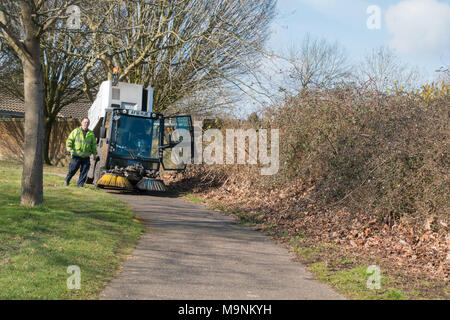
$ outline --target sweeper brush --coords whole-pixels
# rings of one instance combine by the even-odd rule
[[[161,180],[148,178],[143,178],[138,182],[136,186],[139,190],[146,191],[166,192],[168,190],[167,188]]]
[[[127,178],[122,176],[110,173],[106,173],[98,180],[97,185],[101,187],[114,188],[123,189],[127,189],[132,190],[133,188],[132,184],[131,184]]]

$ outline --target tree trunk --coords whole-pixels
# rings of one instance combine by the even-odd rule
[[[45,121],[44,140],[44,162],[49,165],[51,165],[50,154],[50,139],[53,126],[54,122],[54,118],[46,118]]]
[[[21,205],[28,206],[34,206],[43,204],[43,147],[44,115],[43,94],[42,71],[40,56],[40,40],[36,36],[36,28],[30,14],[28,20],[24,14],[25,33],[25,39],[24,44],[29,55],[22,57],[22,61],[24,74],[24,90],[25,112],[24,141],[24,158],[22,180],[21,201]]]

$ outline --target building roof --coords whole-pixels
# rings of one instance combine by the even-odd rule
[[[92,104],[87,98],[83,98],[77,102],[70,104],[65,107],[58,113],[58,117],[81,119],[88,116],[88,111]]]
[[[0,89],[0,111],[2,115],[11,114],[17,116],[23,116],[24,110],[24,102],[4,90]]]
[[[0,89],[0,117],[8,116],[13,117],[24,117],[24,102],[20,99],[14,96],[10,93],[4,90]],[[92,103],[86,98],[82,98],[77,102],[69,105],[65,107],[58,113],[58,117],[63,118],[68,118],[81,119],[88,116],[88,111]]]

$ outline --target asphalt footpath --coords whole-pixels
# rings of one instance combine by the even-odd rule
[[[192,203],[178,197],[116,194],[121,199],[126,200],[145,226],[147,230],[128,259],[124,263],[121,273],[101,292],[100,299],[142,299],[233,300],[280,300],[345,299],[329,287],[315,280],[310,272],[300,263],[294,260],[294,256],[288,250],[261,233],[236,223],[234,219],[220,212],[210,211],[200,204]]]

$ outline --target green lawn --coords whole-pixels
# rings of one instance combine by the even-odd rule
[[[124,202],[106,193],[91,186],[81,189],[74,186],[63,187],[63,178],[53,175],[44,175],[44,205],[36,208],[28,208],[19,206],[22,165],[9,162],[0,161],[0,299],[97,299],[99,293],[114,276],[118,273],[121,263],[137,242],[144,229]],[[68,290],[67,279],[72,275],[67,273],[67,268],[72,265],[78,266],[81,271],[81,289]]]

